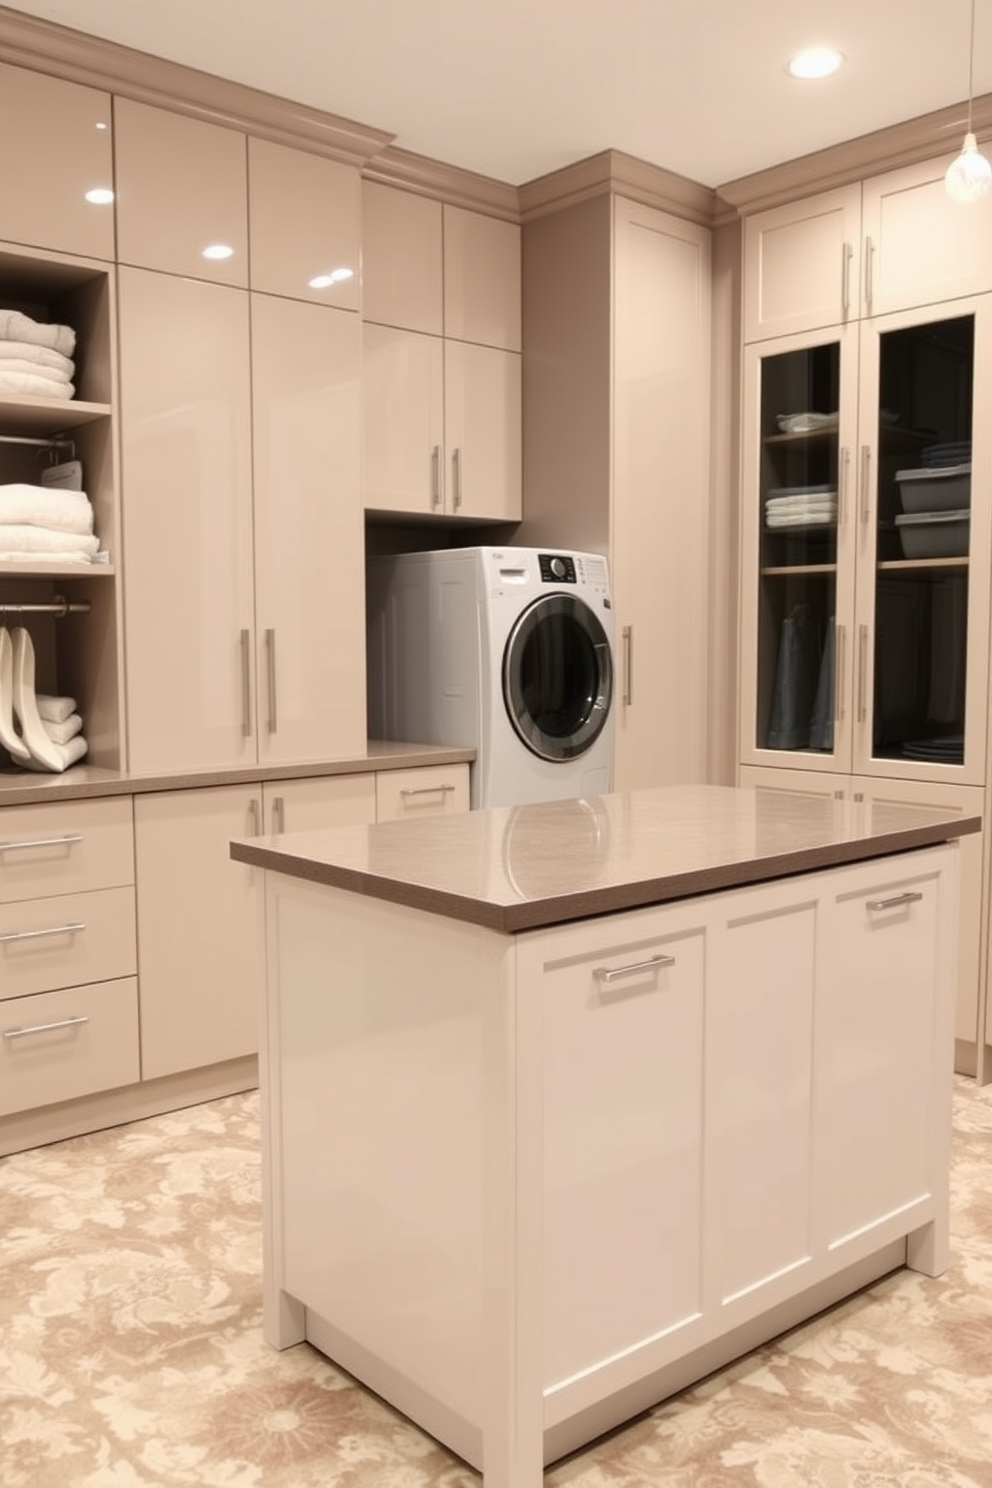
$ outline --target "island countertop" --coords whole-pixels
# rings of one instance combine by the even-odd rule
[[[758,788],[695,785],[666,787],[444,816],[231,842],[231,858],[258,867],[510,933],[657,904],[928,846],[981,830],[981,820],[933,808],[867,801],[860,802]]]

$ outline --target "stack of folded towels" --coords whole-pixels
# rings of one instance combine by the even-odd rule
[[[71,399],[75,393],[73,381],[75,366],[72,357],[75,347],[75,331],[68,326],[36,322],[20,311],[0,308],[0,394],[39,396],[58,399]]]
[[[93,563],[105,561],[105,555],[101,555],[98,537],[94,533],[94,516],[91,502],[84,492],[55,487],[45,487],[19,483],[0,484],[0,562],[51,563]]]
[[[765,505],[765,521],[767,529],[810,528],[835,526],[837,521],[837,490],[824,484],[810,487],[780,488],[769,492]]]
[[[51,742],[58,747],[58,754],[62,769],[81,759],[87,752],[87,743],[82,733],[83,719],[76,709],[75,698],[49,695],[38,693],[36,697],[37,709],[44,731]]]

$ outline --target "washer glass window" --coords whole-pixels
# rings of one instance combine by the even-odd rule
[[[536,600],[518,619],[506,643],[503,661],[503,695],[508,714],[519,737],[536,756],[552,761],[569,760],[589,750],[607,723],[612,699],[612,662],[608,637],[595,612],[581,600],[569,594],[552,594]]]

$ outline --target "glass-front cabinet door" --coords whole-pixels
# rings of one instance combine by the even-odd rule
[[[860,476],[856,613],[854,770],[859,773],[910,778],[924,777],[979,784],[984,780],[990,565],[990,444],[980,413],[991,406],[989,298],[985,297],[942,305],[939,319],[930,310],[877,318],[861,325]]]
[[[794,769],[852,769],[851,648],[855,585],[853,455],[857,434],[857,328],[820,334],[820,339],[792,337],[747,348],[745,369],[743,573],[741,641],[742,762],[779,764]]]
[[[992,443],[982,426],[981,411],[992,407],[992,295],[878,318],[833,332],[746,348],[743,440],[740,761],[744,764],[967,784],[984,783],[990,586]]]

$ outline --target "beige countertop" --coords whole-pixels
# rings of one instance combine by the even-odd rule
[[[982,822],[930,808],[839,800],[789,792],[688,785],[405,821],[232,842],[231,857],[245,863],[510,933],[653,904],[918,848],[978,831]]]
[[[15,767],[0,770],[0,807],[97,797],[320,777],[473,762],[475,750],[413,743],[370,740],[364,753],[340,758],[298,762],[291,765],[256,765],[150,774],[137,774],[78,764],[62,774],[34,772]]]

